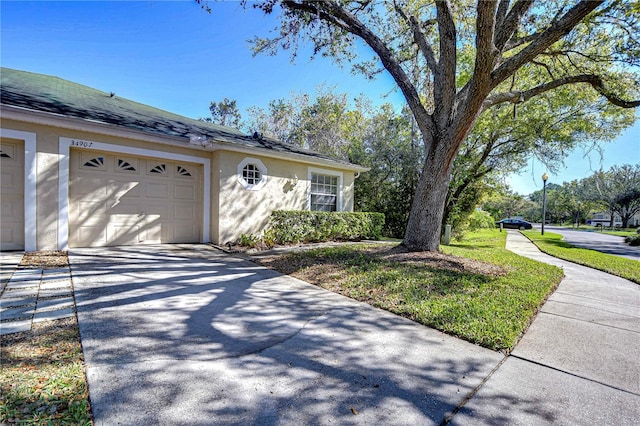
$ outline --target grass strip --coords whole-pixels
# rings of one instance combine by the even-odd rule
[[[533,231],[520,231],[529,239],[543,252],[558,258],[566,260],[596,269],[627,279],[636,283],[640,284],[640,262],[634,260],[600,252],[594,250],[576,247],[562,240],[562,236],[554,233],[546,232],[544,236],[540,235],[539,231],[531,230]]]
[[[31,331],[1,336],[1,352],[2,366],[0,372],[0,424],[36,425],[59,424],[91,425],[91,411],[77,324],[75,317],[67,319],[36,323]]]
[[[485,230],[473,234],[464,241],[442,248],[444,253],[409,253],[394,245],[354,245],[316,249],[309,251],[263,257],[257,260],[261,264],[336,292],[386,310],[494,350],[511,351],[546,298],[559,283],[563,275],[559,268],[521,257],[504,249],[506,234],[493,230]]]

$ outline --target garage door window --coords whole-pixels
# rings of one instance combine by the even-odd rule
[[[184,167],[180,165],[178,165],[177,168],[177,176],[182,177],[192,177],[191,173]]]
[[[137,171],[136,165],[134,160],[127,160],[119,158],[118,160],[117,158],[117,163],[116,172],[125,173],[136,173]]]
[[[166,165],[167,164],[158,164],[150,169],[149,172],[150,174],[165,175],[167,174]]]
[[[102,156],[96,156],[90,157],[86,155],[83,155],[83,168],[93,169],[106,170],[106,166],[104,157]]]
[[[8,145],[8,144],[1,149],[0,150],[0,157],[3,158],[7,158],[11,159],[14,158],[14,154],[15,146],[13,145]]]
[[[243,161],[239,163],[237,172],[238,174],[238,180],[246,190],[258,190],[266,184],[267,176],[267,170],[265,165],[259,159],[246,157]]]

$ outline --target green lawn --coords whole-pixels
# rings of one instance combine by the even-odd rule
[[[608,230],[604,231],[597,231],[606,234],[618,236],[622,236],[622,237],[638,235],[636,231],[634,230]]]
[[[0,372],[0,424],[41,425],[91,425],[91,411],[77,324],[74,318],[40,323],[35,324],[32,331],[6,335],[0,337],[0,354],[2,361]]]
[[[540,250],[555,257],[559,258],[600,270],[622,277],[640,284],[640,262],[633,260],[588,249],[580,248],[575,247],[563,241],[561,235],[553,233],[545,232],[544,236],[540,235],[539,231],[533,230],[521,232],[537,245]]]
[[[521,257],[504,249],[506,234],[493,230],[485,230],[470,236],[463,242],[441,248],[444,253],[408,253],[393,244],[348,245],[268,257],[258,261],[264,265],[358,300],[365,302],[492,349],[511,351],[545,299],[559,283],[563,275],[561,269]]]

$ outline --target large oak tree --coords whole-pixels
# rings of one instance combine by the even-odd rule
[[[486,109],[505,103],[520,104],[543,93],[568,85],[581,85],[575,90],[594,90],[619,107],[632,108],[640,105],[640,101],[634,101],[638,92],[638,77],[634,72],[639,62],[640,9],[637,3],[623,0],[599,1],[548,0],[537,2],[530,0],[486,0],[473,3],[468,0],[375,0],[338,1],[267,0],[250,4],[268,14],[278,14],[281,23],[272,38],[255,38],[254,45],[256,52],[276,53],[281,49],[290,49],[294,55],[303,43],[312,43],[315,53],[331,56],[339,63],[352,62],[354,69],[371,76],[384,69],[394,79],[414,117],[424,142],[424,163],[413,201],[403,244],[412,250],[438,251],[442,220],[453,164],[460,147],[480,114]],[[523,84],[518,77],[529,74],[534,69],[544,69],[547,77],[531,86]],[[374,53],[373,60],[362,60],[358,55],[357,41],[364,42]],[[461,58],[473,57],[470,66],[465,66]]]

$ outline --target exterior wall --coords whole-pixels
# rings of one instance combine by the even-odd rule
[[[55,250],[60,248],[60,231],[58,223],[60,209],[63,204],[59,202],[60,177],[59,173],[60,155],[60,138],[71,138],[98,142],[130,148],[135,148],[166,152],[181,155],[194,156],[209,159],[212,153],[203,151],[164,144],[160,144],[128,138],[107,135],[97,132],[82,131],[17,121],[3,118],[1,126],[4,129],[36,133],[36,198],[37,202],[36,227],[36,242],[34,250]]]
[[[265,227],[273,210],[305,210],[309,208],[310,170],[338,174],[341,179],[339,207],[341,211],[352,211],[354,204],[354,172],[337,168],[310,164],[284,159],[265,157],[252,153],[242,153],[220,150],[211,152],[195,147],[171,145],[168,138],[166,143],[136,139],[135,132],[130,133],[122,130],[97,127],[95,131],[91,130],[84,131],[3,118],[0,128],[9,132],[24,132],[35,135],[35,140],[26,145],[35,146],[33,160],[34,192],[36,202],[29,206],[25,200],[25,235],[35,230],[35,235],[24,243],[27,250],[47,250],[66,249],[68,241],[68,223],[61,218],[68,217],[68,170],[69,156],[62,152],[65,142],[68,150],[86,149],[81,147],[69,146],[69,140],[93,141],[96,146],[115,146],[123,152],[160,152],[167,156],[196,158],[205,165],[205,178],[203,184],[203,200],[209,200],[206,217],[210,219],[207,235],[203,236],[203,241],[212,241],[219,244],[237,240],[241,234],[259,234]],[[246,190],[238,179],[238,165],[247,157],[259,159],[267,168],[267,180],[265,185],[256,190]],[[210,172],[208,181],[206,172]]]
[[[605,226],[609,226],[611,222],[611,217],[610,213],[606,212],[597,212],[599,213],[594,213],[591,217],[587,219],[587,223],[595,226],[600,225]],[[628,222],[628,226],[636,227],[640,225],[640,214],[636,214],[630,218]],[[622,218],[616,213],[614,216],[613,226],[622,226]]]
[[[212,241],[219,244],[236,241],[242,234],[251,234],[258,235],[268,223],[272,210],[307,210],[309,201],[309,170],[313,169],[318,171],[337,172],[342,175],[342,211],[353,211],[354,176],[353,172],[276,159],[256,155],[219,151],[214,159],[214,171],[218,169],[219,191],[220,196],[218,218],[219,227],[212,237]],[[246,190],[238,179],[238,165],[247,157],[259,159],[267,169],[267,183],[258,190]]]

